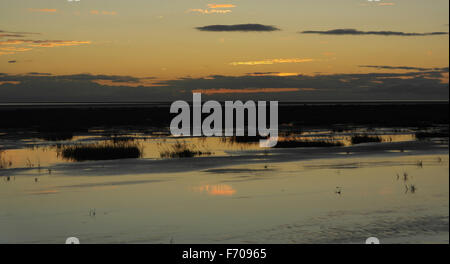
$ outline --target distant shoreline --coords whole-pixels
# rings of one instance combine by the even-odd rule
[[[150,127],[167,128],[174,115],[170,113],[170,102],[156,102],[154,103],[47,103],[34,104],[30,103],[24,104],[0,104],[0,117],[1,115],[0,129],[37,129],[41,131],[55,132],[66,131],[83,131],[93,127],[135,127],[146,128]],[[395,101],[389,102],[382,102],[279,102],[279,125],[299,128],[307,126],[332,127],[344,128],[349,125],[404,127],[406,126],[421,127],[431,126],[436,124],[445,125],[449,123],[449,101]]]
[[[4,102],[0,102],[0,109],[19,108],[43,108],[47,107],[51,108],[60,107],[60,108],[73,107],[106,107],[110,108],[121,107],[159,107],[169,106],[173,103],[168,101],[166,102]],[[279,105],[284,106],[293,106],[316,105],[418,105],[449,104],[449,100],[428,100],[424,101],[418,100],[408,100],[400,101],[402,100],[386,101],[371,100],[369,101],[313,101],[291,102],[279,102]]]

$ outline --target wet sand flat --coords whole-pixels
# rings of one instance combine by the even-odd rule
[[[240,155],[241,163],[216,163],[213,158],[195,158],[188,162],[180,161],[185,170],[165,172],[161,169],[153,171],[147,166],[148,174],[139,168],[145,163],[159,162],[154,160],[141,160],[137,163],[128,161],[114,161],[117,166],[107,169],[110,162],[89,162],[80,167],[69,164],[59,164],[51,174],[41,174],[35,182],[37,169],[19,170],[7,181],[3,175],[0,187],[0,230],[2,243],[61,243],[69,236],[78,236],[83,243],[362,243],[367,237],[375,236],[388,243],[448,243],[449,200],[448,151],[444,148],[435,149],[416,146],[409,152],[389,152],[388,144],[383,151],[372,151],[364,155],[340,155],[324,157],[317,159],[312,155],[307,159],[295,158],[281,162],[280,158],[270,158],[262,161],[253,155],[253,160]],[[298,157],[306,154],[299,149],[286,150],[291,157],[296,151]],[[168,168],[167,162],[152,168]],[[188,164],[204,163],[213,165],[194,166]]]
[[[283,148],[260,149],[257,139],[215,137],[173,138],[163,129],[91,128],[84,132],[46,134],[41,131],[27,130],[5,130],[0,136],[0,243],[63,243],[67,237],[78,237],[82,243],[362,243],[369,237],[376,236],[384,243],[448,243],[449,225],[449,179],[448,126],[436,124],[429,127],[390,127],[348,126],[342,129],[335,127],[284,127],[280,140],[286,140]],[[161,155],[169,151],[180,150],[174,146],[193,155],[182,158]]]

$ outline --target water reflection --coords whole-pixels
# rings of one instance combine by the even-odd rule
[[[120,144],[131,143],[137,145],[142,152],[139,157],[147,159],[156,159],[201,156],[196,154],[208,156],[233,156],[242,154],[244,151],[261,150],[258,139],[214,137],[176,138],[168,136],[166,131],[135,132],[131,131],[106,131],[99,129],[93,129],[84,134],[56,135],[52,135],[44,137],[31,134],[16,138],[11,134],[4,133],[1,142],[5,149],[0,151],[0,169],[11,168],[39,168],[62,162],[70,162],[79,159],[66,159],[64,155],[60,155],[62,149],[74,146],[81,146],[109,144]],[[400,142],[416,140],[416,131],[412,129],[395,129],[379,128],[375,129],[363,128],[359,128],[351,130],[342,130],[316,129],[282,132],[278,141],[288,143],[288,141],[302,144],[284,144],[288,147],[321,146],[321,142],[332,142],[339,146],[349,146],[355,143],[355,136],[359,136],[357,143],[368,143],[375,138],[380,142]],[[182,145],[183,152],[191,155],[179,155],[171,153]],[[352,154],[343,150],[345,154]],[[92,160],[88,158],[83,160]]]
[[[0,169],[5,169],[11,167],[12,167],[12,162],[11,160],[7,160],[5,156],[7,155],[2,154],[5,152],[1,150],[0,151]]]
[[[207,193],[208,195],[215,196],[230,196],[235,195],[236,191],[232,186],[224,184],[210,185],[205,185],[199,186],[193,188],[193,191],[201,193]]]

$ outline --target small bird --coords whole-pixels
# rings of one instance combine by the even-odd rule
[[[404,181],[408,181],[408,175],[409,177],[408,173],[405,172],[403,175],[403,179]]]
[[[335,193],[339,195],[341,195],[342,191],[342,187],[336,187],[336,189]]]

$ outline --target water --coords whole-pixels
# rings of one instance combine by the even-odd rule
[[[67,176],[63,171],[40,176],[38,182],[34,181],[36,171],[23,173],[8,181],[0,182],[1,234],[0,242],[29,243],[61,243],[69,236],[76,236],[84,243],[168,243],[172,240],[177,243],[362,243],[368,237],[377,235],[382,241],[448,243],[448,155],[428,155],[391,158],[368,158],[330,159],[313,161],[227,166],[217,169],[172,173],[128,174],[125,167],[121,175],[107,176]],[[407,180],[395,176],[406,172],[410,175]],[[350,167],[344,165],[349,163],[363,165]],[[423,162],[423,167],[416,166],[419,159]],[[336,187],[340,187],[341,193],[336,193]],[[412,184],[417,189],[411,193]],[[89,214],[92,210],[96,212],[95,216]]]
[[[16,132],[0,134],[0,161],[5,168],[22,168],[45,167],[55,164],[74,161],[61,155],[60,151],[64,146],[79,145],[89,145],[95,143],[102,143],[122,140],[130,142],[143,148],[142,159],[160,159],[163,152],[170,151],[175,144],[180,143],[186,144],[189,149],[204,152],[211,156],[223,156],[240,155],[244,151],[261,151],[258,142],[241,143],[235,141],[231,138],[220,137],[176,138],[169,135],[167,131],[133,132],[121,130],[112,132],[101,129],[92,129],[87,133],[71,134],[66,140],[50,140],[42,139],[45,135],[34,133],[18,136]],[[381,142],[404,142],[416,140],[415,134],[417,130],[404,128],[380,128],[374,129],[358,128],[336,132],[328,129],[310,129],[302,131],[294,130],[282,133],[279,140],[288,140],[338,142],[346,146],[352,145],[351,138],[356,135],[367,135],[381,138]]]
[[[28,131],[5,131],[0,137],[2,169],[0,171],[0,243],[63,243],[67,237],[77,236],[83,243],[363,243],[367,237],[376,236],[384,243],[448,243],[449,225],[449,170],[448,139],[415,140],[416,128],[370,128],[359,127],[337,131],[321,128],[283,131],[285,137],[306,140],[341,141],[343,147],[280,149],[261,150],[257,143],[240,143],[224,138],[174,138],[168,135],[166,130],[142,131],[93,129],[86,133],[78,133],[55,140],[43,139],[40,134]],[[143,147],[143,156],[138,159],[75,162],[60,155],[58,149],[70,145],[86,145],[116,140],[122,138]],[[161,158],[160,153],[180,141],[186,142],[189,147],[204,151],[211,151],[211,155],[190,158],[170,159]],[[350,144],[350,136],[362,133],[380,137],[381,143]]]

